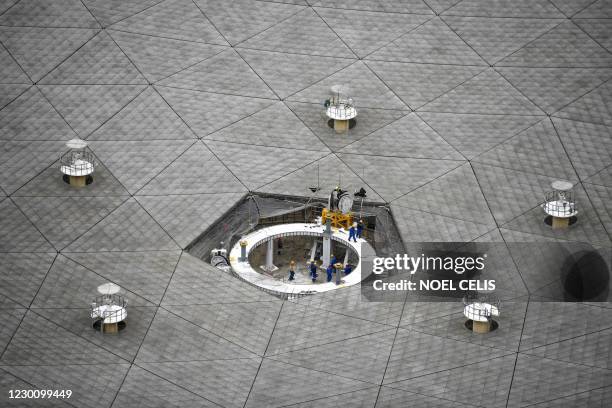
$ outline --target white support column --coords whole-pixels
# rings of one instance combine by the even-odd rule
[[[310,254],[310,262],[314,261],[315,259],[316,252],[317,246],[317,239],[314,239]]]
[[[273,264],[274,247],[274,243],[273,239],[269,239],[267,243],[266,263],[265,268],[268,271],[273,271],[275,268]]]
[[[330,261],[331,251],[331,237],[332,233],[331,228],[331,220],[328,219],[326,223],[326,228],[323,234],[323,246],[322,263],[321,267],[325,270],[328,266]]]
[[[349,248],[347,247],[345,254],[344,260],[343,264],[346,265],[348,263],[349,257]]]
[[[331,240],[328,236],[324,236],[323,239],[323,246],[322,263],[321,268],[326,269],[329,264],[330,260],[331,252]]]

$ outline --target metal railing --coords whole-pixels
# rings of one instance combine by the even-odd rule
[[[259,286],[252,282],[244,278],[238,274],[232,269],[231,275],[237,277],[241,281],[246,283],[253,287],[254,287],[266,293],[276,297],[282,300],[292,300],[312,295],[317,292],[313,291],[303,291],[296,293],[291,293],[281,292]]]
[[[547,214],[559,217],[570,217],[577,214],[577,207],[575,201],[573,191],[552,191],[547,193],[546,193],[544,202],[542,206]]]
[[[66,166],[71,167],[89,165],[95,165],[95,157],[92,152],[86,150],[82,151],[72,150],[60,156],[60,166]]]
[[[472,308],[471,313],[475,316],[485,318],[488,320],[492,318],[492,314],[491,312],[494,308],[499,311],[500,309],[500,300],[495,298],[491,298],[485,295],[476,293],[469,293],[461,299],[465,307],[476,303],[483,304],[487,304],[492,307],[486,308],[478,309]]]
[[[128,301],[123,296],[116,294],[111,294],[107,295],[101,295],[96,297],[90,305],[90,315],[94,322],[100,320],[103,322],[107,319],[118,321],[120,317],[124,314],[127,307]],[[115,310],[102,308],[104,306],[120,306]]]

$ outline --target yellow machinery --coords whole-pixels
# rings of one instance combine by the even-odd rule
[[[324,208],[321,215],[322,219],[322,223],[324,226],[328,218],[331,220],[332,227],[349,229],[353,223],[353,216],[351,212],[347,213],[343,213],[339,210],[329,210],[328,208]]]
[[[322,224],[325,225],[328,219],[331,220],[332,227],[349,229],[353,224],[353,217],[352,213],[353,199],[349,193],[338,186],[331,193],[329,198],[327,207],[322,210]]]

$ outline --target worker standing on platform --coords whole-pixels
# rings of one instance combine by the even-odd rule
[[[332,278],[332,277],[334,270],[333,264],[330,263],[327,268],[326,270],[327,278],[327,282],[331,282]]]
[[[331,256],[330,266],[331,264],[332,266],[336,264],[337,263],[337,259],[333,253]]]
[[[317,267],[314,261],[311,261],[310,266],[310,274],[312,281],[312,283],[315,283],[317,278]]]
[[[296,264],[294,260],[291,260],[289,270],[289,281],[293,281],[295,277],[295,266]]]
[[[359,220],[358,224],[357,225],[357,234],[356,232],[357,238],[361,238],[362,236],[363,231],[364,227],[363,220]]]
[[[353,242],[357,242],[356,235],[356,231],[355,224],[351,226],[349,230],[349,240],[350,242],[352,238],[355,241]]]

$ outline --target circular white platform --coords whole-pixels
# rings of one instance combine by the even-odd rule
[[[491,316],[499,316],[499,311],[497,307],[486,303],[481,303],[477,302],[464,306],[464,316],[469,319],[475,321],[480,322],[484,322],[488,321]]]
[[[267,291],[290,294],[301,294],[323,292],[360,283],[362,279],[362,254],[366,251],[369,255],[374,253],[373,248],[363,239],[359,239],[355,242],[348,240],[348,232],[343,229],[332,229],[332,240],[339,242],[355,251],[359,258],[359,262],[348,276],[343,276],[341,285],[336,285],[334,281],[318,284],[299,284],[283,282],[257,272],[248,261],[248,255],[255,248],[271,239],[290,236],[305,236],[322,237],[325,229],[323,225],[312,223],[293,223],[272,226],[255,231],[243,237],[247,242],[246,250],[247,254],[247,261],[243,262],[239,261],[241,250],[239,241],[234,245],[229,256],[230,265],[235,273],[245,280]]]
[[[568,191],[572,189],[573,188],[573,184],[571,182],[563,180],[557,180],[553,182],[552,181],[551,185],[554,190],[561,191]]]
[[[125,308],[118,305],[101,305],[94,308],[91,313],[91,317],[95,319],[98,318],[104,318],[103,324],[109,324],[121,322],[127,318],[127,311]]]
[[[111,295],[116,294],[120,291],[121,287],[113,283],[109,282],[110,283],[105,283],[97,287],[98,294],[99,293],[103,295]]]
[[[355,118],[357,115],[357,111],[355,107],[341,104],[342,105],[331,105],[326,109],[326,114],[330,119],[339,120],[349,120]]]
[[[337,85],[332,85],[330,88],[331,93],[337,95],[348,95],[350,89],[349,85],[343,84],[335,84]]]
[[[86,148],[89,145],[84,140],[77,138],[75,138],[70,140],[66,143],[66,147],[70,149],[79,150]]]
[[[64,174],[70,176],[86,176],[92,174],[94,171],[94,166],[92,162],[80,159],[76,159],[70,166],[64,165],[60,166],[60,171]]]

